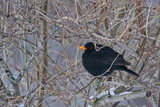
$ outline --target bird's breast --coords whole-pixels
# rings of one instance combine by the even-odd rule
[[[95,63],[92,59],[88,58],[84,58],[82,61],[83,65],[88,72],[94,76],[97,76],[103,74],[109,67],[108,66],[97,63]]]

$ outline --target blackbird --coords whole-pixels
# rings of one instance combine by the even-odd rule
[[[125,65],[130,65],[130,63],[124,60],[123,56],[109,47],[102,45],[96,45],[96,46],[91,42],[89,42],[84,45],[86,46],[81,46],[80,48],[85,50],[85,51],[82,55],[82,61],[83,65],[85,68],[91,75],[96,76],[107,76],[111,74],[114,70],[123,70],[130,74],[132,74],[138,76],[139,76],[139,75],[126,67]]]

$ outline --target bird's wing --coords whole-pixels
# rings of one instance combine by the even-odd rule
[[[113,62],[114,65],[130,65],[130,63],[124,60],[122,55],[115,51],[109,47],[105,46],[105,47],[100,50],[101,51],[96,51],[91,54],[92,58],[93,61],[97,63],[108,65],[109,64],[110,66]]]

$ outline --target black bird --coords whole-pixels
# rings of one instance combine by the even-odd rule
[[[85,44],[85,48],[84,46],[79,47],[81,48],[85,50],[85,51],[82,56],[82,61],[83,65],[89,73],[93,75],[94,76],[107,76],[113,72],[115,70],[123,70],[127,72],[128,73],[133,74],[137,76],[139,76],[139,75],[126,67],[125,65],[130,65],[130,63],[124,60],[123,56],[109,47],[102,45],[96,45],[96,46],[91,42],[89,42]]]

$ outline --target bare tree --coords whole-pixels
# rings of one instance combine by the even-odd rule
[[[158,107],[160,103],[159,91],[160,65],[160,0],[154,0],[150,1],[142,0],[23,0],[19,1],[13,0],[0,0],[0,48],[1,52],[0,61],[0,92],[0,106],[17,106],[21,105],[28,106],[48,107],[53,106],[61,107],[65,106],[67,107],[72,106],[76,107],[83,106],[93,106],[97,107],[102,106],[110,106],[114,107],[122,105],[139,106]],[[109,76],[100,79],[89,75],[82,65],[81,58],[81,54],[84,52],[79,47],[90,41],[112,47],[113,49],[122,54],[127,61],[131,62],[131,66],[127,66],[141,76],[136,78],[120,71],[115,72]]]

